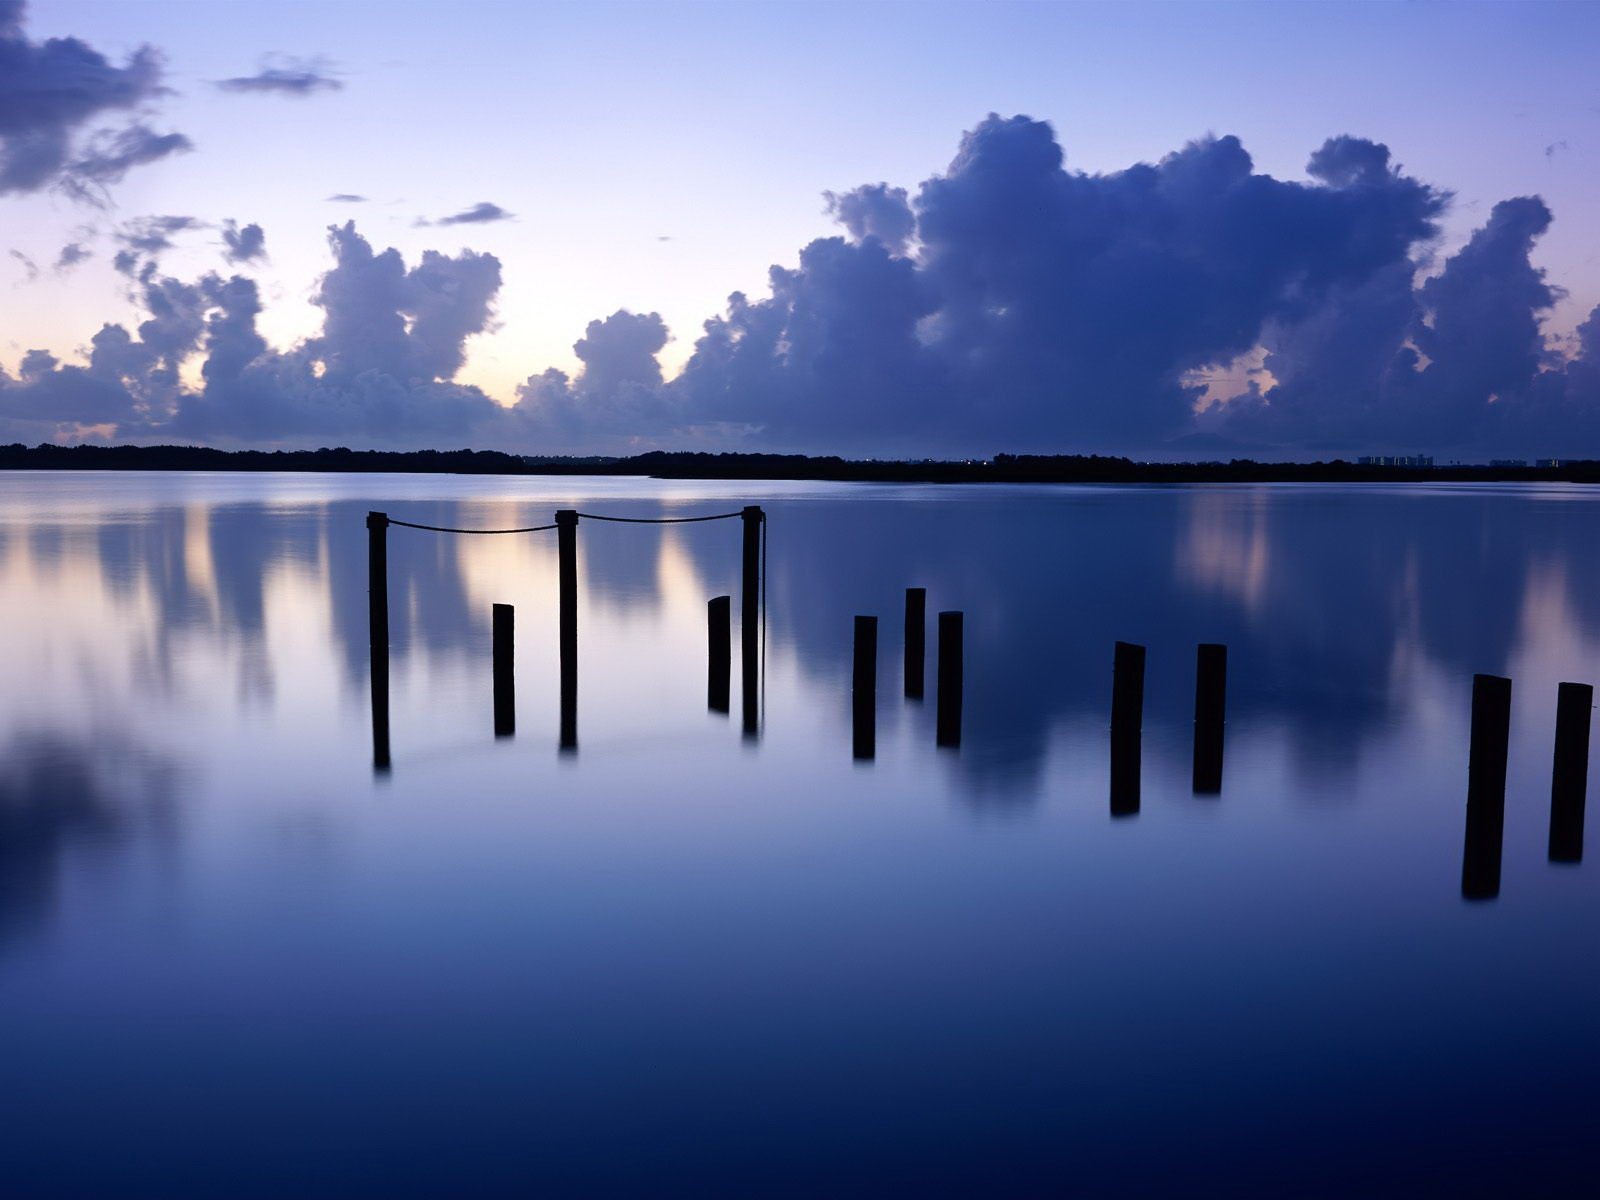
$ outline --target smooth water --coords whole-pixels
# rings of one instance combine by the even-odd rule
[[[1597,1167],[1600,871],[1546,861],[1557,682],[1600,682],[1600,492],[1564,486],[952,487],[388,476],[5,473],[0,493],[0,1188],[7,1196],[1246,1194],[1585,1194]],[[770,516],[760,736],[741,737],[737,631],[731,717],[706,711],[706,599],[739,590],[739,522],[580,526],[578,751],[559,752],[555,535],[476,537],[390,529],[392,772],[375,775],[368,692],[366,511],[451,527],[539,525],[559,506],[631,516],[697,515],[753,503]],[[1502,877],[1497,900],[1461,896],[1472,673],[1514,678]],[[1148,645],[1140,813],[1113,819],[1107,799],[1112,648],[1118,638]],[[1219,797],[1191,791],[1195,644],[1230,647],[1225,776]],[[934,748],[934,613],[965,611],[965,711],[960,751]],[[876,759],[851,760],[851,636],[855,613],[880,615]],[[517,734],[493,738],[489,610],[516,605]],[[928,701],[901,698],[901,610],[906,585],[929,589]]]

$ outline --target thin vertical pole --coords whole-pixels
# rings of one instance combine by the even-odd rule
[[[1196,690],[1193,763],[1193,792],[1202,795],[1220,794],[1222,785],[1226,696],[1227,647],[1219,644],[1200,644],[1197,651]]]
[[[492,607],[492,642],[494,731],[497,738],[511,737],[515,734],[514,640],[514,609],[513,605],[496,603]]]
[[[961,743],[963,675],[963,613],[958,610],[938,613],[938,658],[936,670],[936,746],[955,748]]]
[[[1549,862],[1580,863],[1582,857],[1593,686],[1563,681],[1559,686],[1553,771],[1548,853]]]
[[[389,519],[384,512],[369,511],[367,518],[369,562],[369,662],[374,770],[386,774],[391,769],[389,703],[389,634],[386,537]]]
[[[712,598],[708,603],[707,617],[708,629],[708,710],[726,715],[730,710],[731,637],[731,596],[723,595]]]
[[[926,588],[914,587],[905,590],[904,643],[904,694],[907,698],[921,700],[924,694],[925,648]]]
[[[1110,810],[1113,817],[1136,815],[1140,807],[1142,714],[1146,649],[1143,645],[1120,642],[1115,643],[1111,738]]]
[[[576,537],[578,516],[577,510],[558,510],[555,514],[558,542],[559,647],[560,683],[560,725],[559,746],[564,751],[575,751],[577,747],[577,553]]]
[[[1478,673],[1473,682],[1466,831],[1463,859],[1462,894],[1467,899],[1492,899],[1498,895],[1500,883],[1511,690],[1510,679]]]
[[[764,513],[760,506],[745,506],[741,512],[743,531],[741,597],[742,717],[743,734],[749,737],[757,736],[759,727],[759,676],[760,592],[761,584],[760,559],[762,528]]]
[[[853,732],[853,757],[857,760],[872,760],[875,755],[876,668],[877,658],[877,616],[857,615],[854,620],[854,654],[852,688]]]

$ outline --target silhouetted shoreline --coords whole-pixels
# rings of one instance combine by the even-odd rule
[[[1343,460],[1295,463],[1235,459],[1231,461],[1164,463],[1095,455],[997,455],[991,460],[854,460],[831,456],[729,453],[653,452],[627,457],[518,455],[486,450],[372,451],[341,448],[309,450],[232,451],[190,446],[11,445],[0,447],[0,470],[222,471],[383,472],[520,475],[615,475],[685,479],[806,480],[911,483],[1081,483],[1541,481],[1600,482],[1600,460],[1565,461],[1555,466],[1460,465],[1408,467],[1366,465]]]

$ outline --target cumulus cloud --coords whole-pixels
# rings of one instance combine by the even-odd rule
[[[465,210],[430,221],[421,218],[417,224],[424,226],[429,225],[447,226],[465,224],[482,224],[514,219],[514,215],[496,204],[485,201],[476,204]]]
[[[224,245],[224,256],[229,263],[239,264],[257,261],[265,257],[265,247],[264,232],[259,224],[251,223],[241,227],[232,218],[223,223],[222,234]]]
[[[862,186],[845,193],[823,192],[828,212],[848,230],[852,239],[858,242],[870,237],[876,238],[894,254],[904,254],[916,227],[916,219],[908,202],[906,190],[879,183]]]
[[[189,145],[180,134],[157,135],[140,123],[118,133],[101,133],[79,150],[78,137],[90,123],[113,112],[143,107],[163,94],[161,57],[151,46],[139,46],[120,67],[76,37],[52,38],[35,43],[23,30],[25,6],[22,0],[0,0],[0,193],[36,191],[47,186],[62,185],[75,196],[91,195],[117,181],[132,167],[156,160]]]
[[[344,84],[322,59],[274,58],[263,59],[258,70],[253,74],[215,81],[214,86],[223,91],[239,94],[264,94],[303,98],[317,93],[343,90]]]

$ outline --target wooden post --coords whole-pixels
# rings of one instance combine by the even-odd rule
[[[924,693],[926,589],[914,586],[905,590],[904,643],[904,695],[910,699],[922,700]]]
[[[511,737],[515,731],[514,642],[514,609],[513,605],[496,603],[492,607],[492,642],[494,731],[497,738]]]
[[[1563,681],[1559,684],[1548,851],[1549,862],[1580,863],[1582,856],[1593,686]]]
[[[389,519],[385,513],[370,510],[367,516],[369,563],[369,663],[374,770],[386,774],[391,768],[389,707],[389,636],[386,537]]]
[[[963,613],[959,611],[946,611],[938,614],[937,635],[938,639],[936,677],[936,744],[941,747],[958,748],[961,742],[963,690]]]
[[[1144,646],[1119,641],[1115,645],[1111,737],[1110,809],[1113,817],[1136,815],[1140,807],[1142,708],[1146,651]]]
[[[856,760],[867,761],[875,757],[875,718],[877,639],[877,616],[857,615],[854,620],[854,653],[852,687],[853,756]]]
[[[730,710],[731,637],[731,596],[723,595],[712,598],[708,603],[707,617],[708,631],[708,710],[726,715]]]
[[[1193,763],[1193,790],[1195,794],[1211,795],[1220,794],[1222,783],[1226,694],[1226,646],[1218,644],[1199,644],[1197,652],[1196,692]]]
[[[759,652],[761,577],[761,543],[764,514],[760,506],[746,506],[741,512],[743,532],[741,598],[742,719],[743,735],[755,738],[759,728]]]
[[[559,655],[560,685],[560,724],[559,745],[561,750],[571,752],[577,749],[577,554],[576,537],[578,518],[577,510],[558,510],[555,514],[558,539]]]
[[[1510,679],[1486,674],[1475,674],[1473,683],[1466,832],[1463,858],[1462,895],[1468,899],[1491,899],[1498,895],[1500,882],[1511,691]]]

